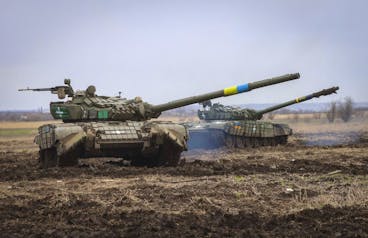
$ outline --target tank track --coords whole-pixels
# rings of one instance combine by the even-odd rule
[[[284,145],[287,143],[288,137],[286,135],[267,138],[261,137],[260,138],[254,137],[247,137],[232,135],[225,135],[225,139],[224,137],[226,147],[231,148],[255,148],[263,146],[271,146]]]
[[[287,143],[288,136],[292,134],[292,130],[287,124],[280,124],[264,121],[258,121],[246,120],[244,121],[230,121],[210,122],[200,123],[192,125],[188,125],[189,135],[189,140],[188,144],[189,149],[213,149],[225,146],[229,148],[244,148],[266,146],[272,146],[283,145]]]
[[[287,144],[288,135],[281,135],[270,137],[253,137],[241,135],[234,135],[226,133],[222,130],[214,129],[205,129],[207,130],[192,132],[190,133],[190,137],[188,145],[189,149],[214,149],[219,148],[224,146],[228,148],[255,148],[263,146],[272,146],[283,145]]]
[[[76,148],[61,156],[57,155],[57,151],[55,147],[51,147],[53,148],[44,149],[39,151],[39,159],[40,167],[42,168],[63,167],[75,166],[78,165],[79,158],[81,157],[81,153],[82,153],[80,148]]]
[[[136,156],[132,158],[131,157],[132,165],[135,166],[146,166],[150,167],[165,166],[174,166],[178,165],[183,148],[180,147],[176,145],[169,141],[167,141],[162,145],[160,146],[156,155],[154,156]]]
[[[179,162],[181,154],[183,149],[172,143],[168,142],[162,145],[161,145],[156,156],[151,157],[137,156],[131,157],[129,158],[134,166],[147,166],[151,167],[162,166],[176,166]],[[51,148],[47,149],[39,150],[39,160],[40,168],[65,167],[75,166],[78,165],[79,158],[83,157],[80,149],[76,148],[75,150],[71,151],[66,154],[61,156],[57,155],[56,148]]]

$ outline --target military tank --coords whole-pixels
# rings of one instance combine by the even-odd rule
[[[250,109],[243,109],[229,106],[225,106],[219,103],[212,104],[210,100],[202,102],[203,109],[198,110],[198,116],[201,121],[200,123],[192,123],[186,124],[189,132],[189,139],[188,146],[190,149],[203,148],[217,148],[222,146],[243,148],[246,147],[273,146],[287,143],[288,136],[292,135],[292,130],[287,124],[278,124],[267,121],[259,121],[265,114],[293,104],[299,103],[316,98],[336,93],[338,87],[331,88],[322,90],[303,97],[301,97],[258,111]]]
[[[65,85],[50,88],[20,89],[20,91],[49,91],[53,94],[57,94],[59,99],[68,99],[64,101],[50,102],[50,112],[54,119],[61,119],[64,123],[47,124],[40,127],[34,141],[39,147],[39,159],[41,167],[45,168],[59,166],[72,166],[78,164],[78,158],[103,157],[122,157],[131,161],[135,165],[162,166],[175,166],[178,162],[182,151],[187,150],[188,133],[186,128],[182,125],[167,121],[149,120],[153,118],[158,118],[162,112],[168,110],[216,98],[247,92],[251,90],[300,78],[299,73],[295,73],[231,87],[216,91],[157,105],[153,105],[145,102],[139,97],[129,100],[121,97],[97,96],[95,86],[89,86],[86,90],[74,91],[68,78],[64,81]]]

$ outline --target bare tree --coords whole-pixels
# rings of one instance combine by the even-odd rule
[[[341,119],[345,122],[347,122],[351,120],[353,113],[353,101],[351,97],[346,97],[344,101],[341,103],[339,103],[338,112],[339,115]]]
[[[354,111],[354,116],[357,118],[364,118],[365,114],[365,112],[368,110],[364,108],[355,108]]]
[[[329,122],[332,123],[333,123],[336,117],[336,102],[332,102],[331,101],[330,106],[326,114],[326,116]]]

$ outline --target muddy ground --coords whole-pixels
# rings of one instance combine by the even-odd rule
[[[121,237],[276,237],[319,237],[323,236],[342,237],[368,237],[368,143],[363,140],[353,144],[321,147],[313,146],[305,146],[297,140],[291,140],[288,146],[268,147],[260,149],[234,150],[191,151],[184,154],[180,166],[173,168],[141,168],[125,166],[116,159],[100,159],[82,160],[79,167],[43,170],[37,168],[37,149],[32,143],[32,137],[0,139],[0,233],[2,237]]]

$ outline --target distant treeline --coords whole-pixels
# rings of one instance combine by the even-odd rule
[[[53,119],[51,115],[49,113],[45,113],[37,111],[0,111],[0,121],[42,121],[51,120]]]

